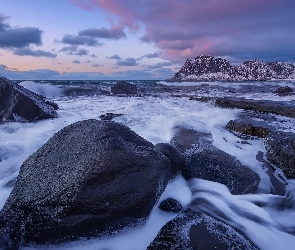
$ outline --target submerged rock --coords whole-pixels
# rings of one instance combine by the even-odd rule
[[[168,199],[162,201],[159,206],[160,209],[166,212],[179,213],[182,209],[182,207],[180,203],[176,200],[172,198],[168,198]]]
[[[5,78],[0,78],[0,121],[17,121],[22,122],[39,120],[49,118],[56,118],[57,114],[52,104],[46,103],[43,97],[37,94],[32,92],[25,88],[17,84],[12,82]]]
[[[265,146],[267,159],[272,163],[276,165],[281,168],[287,178],[295,179],[295,134],[293,133],[284,132],[280,131],[277,131],[270,134],[265,138],[264,143]]]
[[[7,249],[17,249],[20,244],[26,245],[32,243],[42,244],[47,243],[57,243],[82,237],[98,236],[102,234],[111,234],[123,228],[132,226],[145,220],[166,186],[171,175],[171,168],[169,159],[156,149],[152,144],[141,137],[122,124],[109,121],[87,120],[78,122],[66,127],[55,134],[38,150],[23,163],[16,183],[0,214],[0,247]]]
[[[253,243],[238,231],[229,225],[221,221],[203,213],[195,210],[193,208],[189,207],[175,218],[167,223],[160,231],[156,237],[147,248],[147,250],[170,249],[183,249],[187,250],[208,249],[258,249]]]
[[[102,115],[99,117],[101,120],[111,120],[116,117],[124,115],[122,114],[108,113],[107,113]]]
[[[130,94],[132,95],[137,94],[137,88],[136,86],[125,81],[120,81],[115,84],[115,85],[111,87],[111,93],[116,94]]]
[[[227,186],[232,194],[256,193],[260,179],[258,175],[249,168],[243,165],[234,157],[217,148],[212,145],[212,139],[210,134],[195,131],[195,130],[178,127],[175,130],[175,134],[171,141],[171,142],[177,149],[181,151],[185,158],[185,167],[182,173],[185,179],[200,178],[221,183]]]
[[[284,96],[289,94],[293,92],[293,89],[288,86],[283,86],[285,87],[279,87],[274,93],[278,94],[280,96]]]

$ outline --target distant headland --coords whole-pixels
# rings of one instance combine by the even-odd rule
[[[295,64],[286,62],[272,62],[266,63],[255,59],[251,61],[246,61],[241,64],[236,66],[232,66],[229,61],[224,59],[205,55],[201,55],[196,57],[195,59],[187,59],[185,63],[180,70],[180,71],[175,74],[173,78],[169,79],[172,81],[183,81],[187,80],[206,81],[267,81],[277,79],[295,79]]]

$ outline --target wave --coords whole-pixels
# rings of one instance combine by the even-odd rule
[[[31,81],[24,81],[20,83],[18,83],[22,86],[33,92],[34,92],[45,97],[49,97],[60,96],[63,94],[63,89],[57,86],[54,86],[50,84],[46,83],[38,83]]]

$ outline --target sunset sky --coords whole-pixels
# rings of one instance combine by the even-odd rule
[[[6,77],[12,79],[159,79],[170,79],[180,68],[187,58],[193,58],[199,55],[210,55],[227,59],[233,64],[237,64],[247,60],[258,59],[266,62],[271,61],[282,61],[295,62],[295,0],[289,0],[107,0],[0,0],[0,77]]]

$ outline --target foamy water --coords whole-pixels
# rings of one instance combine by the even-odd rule
[[[241,111],[236,109],[221,109],[216,107],[211,103],[206,103],[191,101],[186,97],[154,97],[150,96],[140,97],[93,96],[67,97],[62,95],[49,98],[60,106],[58,118],[45,120],[32,123],[6,123],[0,125],[0,209],[13,188],[5,185],[16,177],[23,161],[40,147],[56,132],[62,128],[79,120],[92,119],[99,119],[100,115],[110,112],[123,114],[123,116],[117,117],[113,120],[126,125],[140,135],[154,144],[161,142],[169,142],[173,136],[172,128],[178,125],[212,133],[213,144],[220,149],[236,157],[241,163],[246,165],[259,174],[261,181],[259,187],[261,191],[269,190],[271,184],[263,166],[256,158],[258,151],[265,152],[262,139],[249,140],[250,145],[240,143],[241,139],[224,129],[225,124],[230,120],[236,118]],[[295,249],[295,237],[287,232],[295,228],[295,206],[288,209],[280,210],[278,205],[281,200],[295,201],[295,181],[289,180],[287,197],[268,194],[232,195],[224,185],[217,183],[199,179],[193,179],[188,183],[179,175],[167,187],[160,200],[170,197],[177,199],[185,208],[197,198],[202,197],[208,201],[207,206],[197,208],[213,214],[218,210],[225,213],[228,217],[228,223],[238,228],[254,242],[260,249]],[[84,240],[57,246],[27,247],[23,249],[74,249],[97,250],[101,249],[118,250],[138,250],[145,249],[157,234],[161,227],[176,216],[162,211],[155,206],[149,218],[145,224],[122,232],[111,238]],[[289,119],[283,129],[294,132],[294,119]],[[260,202],[266,205],[262,207],[255,205]],[[60,88],[51,85],[57,90]],[[38,88],[42,88],[39,83]]]

